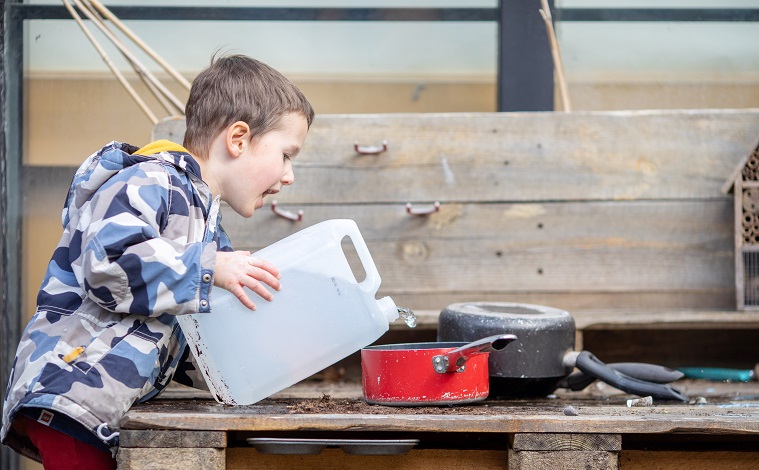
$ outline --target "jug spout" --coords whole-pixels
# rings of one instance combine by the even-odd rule
[[[380,311],[384,316],[387,320],[388,323],[390,323],[397,319],[399,316],[400,309],[396,305],[394,301],[388,296],[381,298],[377,300],[377,305]]]
[[[408,327],[413,328],[416,326],[416,318],[412,310],[406,308],[398,307],[390,297],[384,297],[377,300],[377,305],[389,323],[392,322],[401,316]]]

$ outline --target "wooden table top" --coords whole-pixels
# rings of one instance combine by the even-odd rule
[[[759,435],[759,383],[719,383],[695,380],[681,380],[674,385],[691,397],[691,403],[656,402],[648,407],[627,406],[627,400],[637,398],[620,392],[603,384],[592,386],[582,392],[558,393],[554,397],[531,400],[488,400],[470,405],[423,407],[399,407],[368,405],[360,397],[360,384],[330,384],[302,385],[286,390],[256,404],[244,406],[228,406],[216,403],[209,396],[186,390],[176,390],[163,398],[133,407],[122,421],[122,429],[148,429],[238,431],[332,431],[538,433],[699,434],[742,435]]]

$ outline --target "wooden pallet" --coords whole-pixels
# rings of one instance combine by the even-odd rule
[[[706,404],[656,404],[648,407],[627,407],[627,400],[633,398],[611,388],[592,387],[584,392],[559,392],[555,399],[492,401],[467,406],[410,408],[367,405],[360,400],[360,384],[342,384],[339,390],[330,384],[303,385],[286,390],[258,404],[242,407],[223,406],[205,399],[188,399],[188,393],[178,400],[159,400],[132,408],[122,424],[119,465],[125,469],[184,468],[198,462],[204,468],[380,469],[390,466],[406,469],[460,469],[469,468],[504,469],[603,468],[607,469],[688,468],[695,470],[710,468],[718,462],[731,468],[749,469],[759,460],[759,401],[759,383],[719,384],[701,381],[682,381],[677,384],[694,398],[701,395]],[[339,449],[327,449],[317,455],[270,455],[255,450],[246,443],[248,437],[371,439],[418,439],[420,444],[404,456],[349,456]],[[577,414],[565,413],[569,405]]]

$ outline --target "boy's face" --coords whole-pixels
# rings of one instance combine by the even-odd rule
[[[301,113],[289,113],[283,115],[277,128],[248,143],[242,152],[228,168],[229,172],[221,196],[236,212],[244,217],[250,217],[255,210],[263,207],[265,195],[278,193],[283,186],[292,184],[294,180],[292,161],[299,152],[305,140],[308,129],[307,119]]]

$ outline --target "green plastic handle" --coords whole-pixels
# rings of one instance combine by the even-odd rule
[[[748,370],[711,367],[684,367],[682,368],[677,368],[684,374],[686,378],[705,379],[715,381],[748,382],[754,379],[754,370]]]

